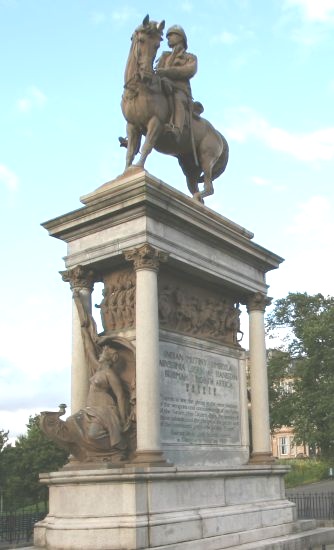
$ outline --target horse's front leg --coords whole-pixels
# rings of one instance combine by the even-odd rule
[[[144,167],[144,165],[148,155],[149,155],[154,147],[161,132],[163,128],[163,124],[157,116],[153,116],[150,120],[147,126],[147,132],[145,140],[143,146],[141,150],[141,155],[139,160],[136,164],[136,166]]]
[[[126,159],[126,169],[131,166],[135,156],[138,152],[140,147],[141,138],[141,134],[138,128],[134,125],[130,123],[127,123],[127,135],[128,139]]]

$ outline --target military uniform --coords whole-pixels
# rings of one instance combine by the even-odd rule
[[[166,78],[171,81],[173,92],[174,108],[172,124],[178,131],[181,135],[183,129],[185,118],[185,113],[189,106],[192,96],[190,80],[197,72],[197,57],[186,51],[187,47],[187,38],[182,28],[178,26],[173,26],[167,32],[167,37],[171,34],[176,34],[182,38],[183,45],[180,43],[173,48],[171,52],[164,52],[158,61],[156,69],[159,75],[159,70],[162,69],[160,73],[163,79]]]
[[[176,48],[171,52],[163,52],[163,53],[158,62],[157,69],[161,68],[165,69],[164,76],[173,81],[173,87],[177,90],[181,90],[189,97],[191,97],[191,88],[189,80],[197,73],[197,57],[190,53],[186,52],[184,48],[179,51],[174,51],[178,49]]]

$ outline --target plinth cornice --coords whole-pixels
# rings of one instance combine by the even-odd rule
[[[189,197],[146,172],[142,170],[128,175],[124,175],[102,186],[95,191],[81,198],[84,207],[41,224],[48,230],[50,235],[69,243],[98,232],[146,217],[180,229],[185,234],[191,235],[226,249],[231,253],[238,256],[249,257],[247,261],[258,267],[265,272],[277,268],[283,259],[277,255],[252,242],[253,233]]]

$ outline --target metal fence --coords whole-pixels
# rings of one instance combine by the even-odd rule
[[[334,493],[323,493],[319,494],[315,493],[291,493],[287,492],[287,498],[296,504],[298,519],[311,519],[334,520]]]
[[[47,512],[35,511],[18,511],[16,512],[0,513],[0,548],[6,548],[8,543],[9,545],[30,542],[33,537],[33,530],[34,524],[44,518]]]

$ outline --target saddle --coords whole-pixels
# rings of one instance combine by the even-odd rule
[[[195,118],[199,118],[202,113],[204,112],[204,108],[201,102],[197,101],[193,101],[193,99],[189,98],[188,108],[192,113]],[[168,98],[173,95],[174,91],[173,82],[168,78],[163,78],[165,77],[161,78],[161,89],[164,94]]]

